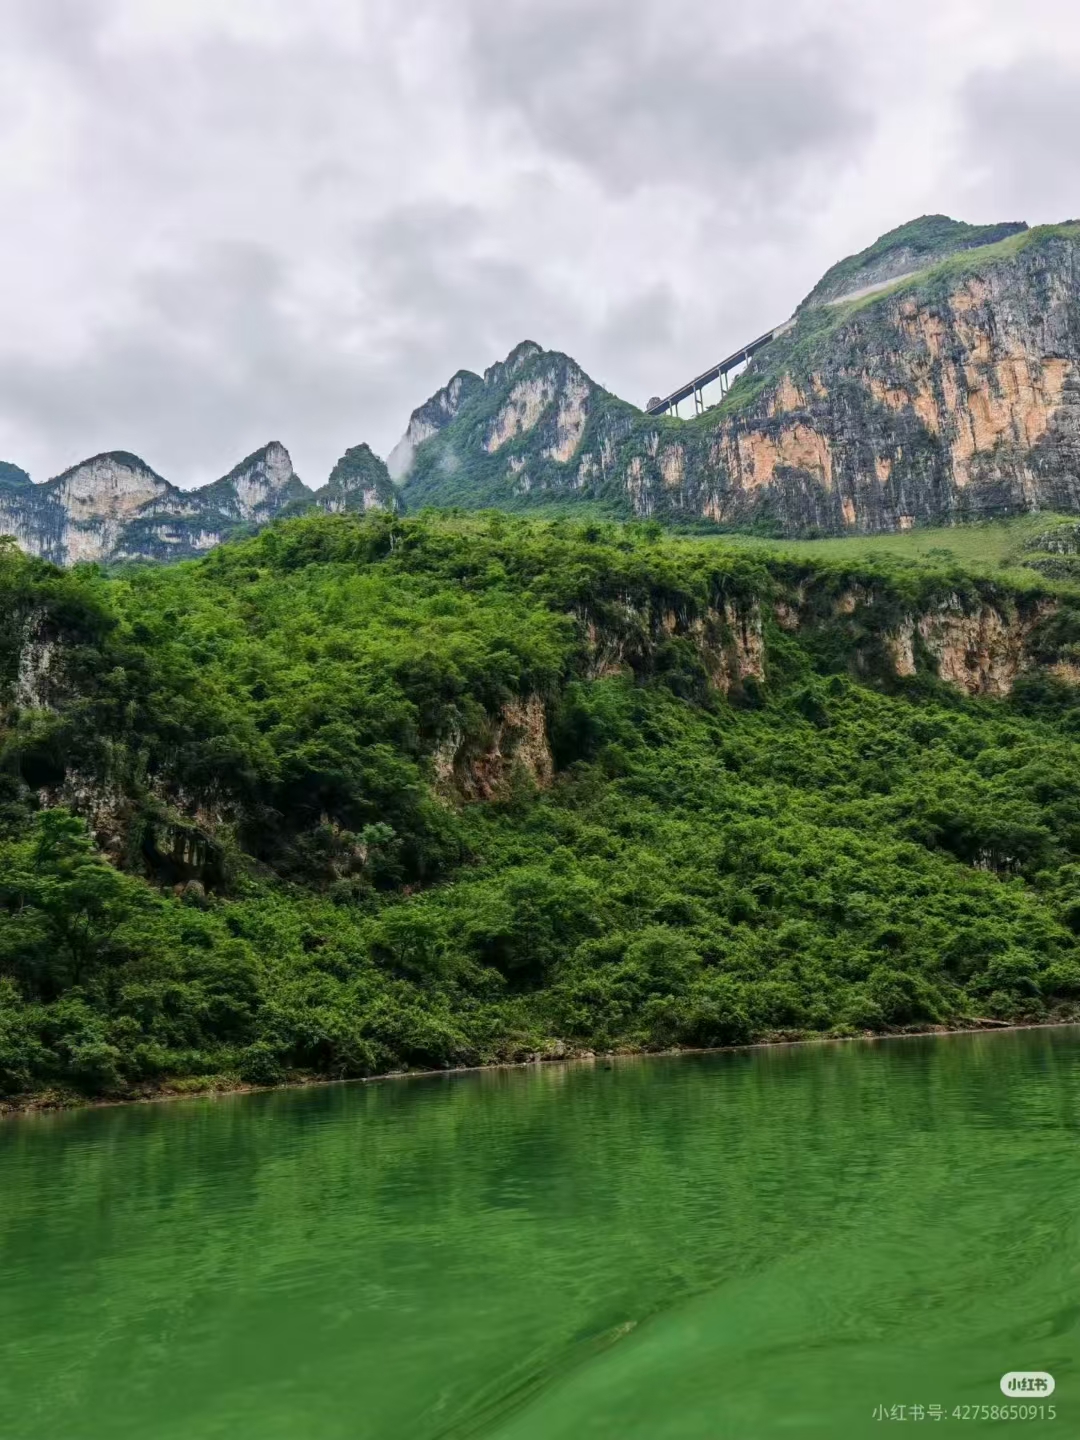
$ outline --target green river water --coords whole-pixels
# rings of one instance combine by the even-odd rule
[[[939,1432],[1080,1436],[1080,1029],[770,1049],[720,1055],[569,1065],[28,1117],[0,1123],[0,1437],[4,1440],[631,1440],[861,1436]],[[1052,1372],[1056,1417],[1015,1422],[970,1418],[955,1407],[1006,1404],[997,1383],[1006,1370]],[[873,1417],[877,1406],[903,1405],[907,1430]]]

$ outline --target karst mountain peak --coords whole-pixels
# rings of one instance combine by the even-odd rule
[[[832,267],[763,345],[714,389],[700,387],[696,414],[647,413],[601,386],[570,356],[526,338],[481,373],[462,368],[415,410],[385,463],[363,442],[349,448],[318,489],[300,481],[285,445],[272,440],[208,486],[182,490],[136,456],[120,449],[95,456],[38,485],[15,463],[0,463],[0,528],[33,553],[58,561],[182,558],[202,553],[231,535],[307,509],[357,510],[435,507],[569,508],[586,501],[613,515],[781,535],[871,533],[1046,509],[1080,511],[1080,222],[1033,227],[1020,220],[975,226],[939,214],[903,223]],[[657,377],[658,392],[679,377]]]

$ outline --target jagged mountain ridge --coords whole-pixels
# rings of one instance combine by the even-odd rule
[[[402,490],[409,506],[478,503],[514,507],[532,496],[571,496],[603,489],[618,446],[632,433],[641,413],[594,382],[572,358],[525,340],[481,377],[461,371],[447,387],[413,413],[406,436],[392,454],[415,443],[415,451]],[[467,376],[472,383],[458,385]]]
[[[526,343],[465,390],[451,415],[436,395],[409,421],[415,447],[402,489],[407,503],[520,507],[588,499],[623,514],[781,533],[878,531],[1041,509],[1080,511],[1080,223],[1029,229],[1020,222],[978,228],[932,215],[899,228],[831,269],[796,312],[792,328],[757,355],[720,405],[691,420],[649,416],[602,390],[568,357]]]
[[[457,372],[445,386],[412,413],[406,432],[393,448],[387,458],[388,471],[394,481],[404,478],[410,470],[417,447],[425,440],[436,434],[454,419],[463,405],[482,387],[484,382],[481,377],[466,369]]]
[[[757,355],[720,404],[691,420],[650,416],[596,384],[572,358],[526,340],[481,376],[463,369],[415,411],[385,465],[365,444],[349,449],[317,492],[301,482],[284,447],[275,442],[255,452],[219,480],[190,492],[170,484],[138,457],[119,450],[90,458],[39,486],[19,467],[0,462],[0,533],[10,532],[26,550],[55,561],[183,558],[202,553],[233,534],[309,508],[341,511],[424,505],[509,508],[594,501],[613,513],[788,534],[884,531],[1041,509],[1080,510],[1080,222],[1029,229],[1022,221],[975,227],[942,216],[926,216],[899,227],[831,268],[797,309],[785,332]]]
[[[200,488],[185,491],[167,481],[136,455],[122,451],[106,452],[79,463],[43,484],[34,484],[26,473],[7,463],[0,467],[0,533],[10,533],[27,552],[63,565],[79,561],[168,560],[188,558],[201,554],[244,530],[259,527],[284,514],[299,513],[307,509],[358,510],[395,507],[396,499],[386,466],[366,446],[354,447],[338,463],[327,486],[316,492],[299,480],[286,447],[274,440],[248,456],[223,477]],[[362,451],[363,484],[357,483],[358,461]]]

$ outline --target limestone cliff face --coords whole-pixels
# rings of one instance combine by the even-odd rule
[[[651,672],[663,666],[670,641],[690,646],[710,688],[725,694],[746,691],[748,681],[759,686],[766,682],[766,646],[761,600],[757,597],[721,597],[698,613],[654,606],[625,595],[600,610],[585,606],[576,613],[583,641],[585,674],[591,679]]]
[[[10,695],[15,707],[21,710],[52,710],[66,689],[66,678],[63,672],[63,649],[44,609],[33,609],[13,618],[19,630],[19,644],[15,677]]]
[[[918,674],[917,648],[920,644],[941,679],[970,695],[1007,696],[1019,675],[1033,664],[1029,643],[1038,623],[1054,610],[1052,602],[1037,603],[1024,615],[984,605],[973,611],[965,609],[957,597],[952,597],[945,604],[921,616],[907,617],[887,644],[898,677]],[[1058,667],[1059,678],[1072,678]]]
[[[390,452],[386,462],[390,476],[395,481],[403,479],[411,469],[417,447],[447,426],[456,417],[463,405],[484,383],[481,377],[469,371],[461,370],[445,386],[412,413],[406,432]]]
[[[325,486],[313,493],[296,475],[288,450],[276,441],[250,454],[222,478],[196,490],[182,490],[162,478],[136,456],[121,451],[97,456],[40,485],[15,466],[0,465],[0,535],[11,534],[23,550],[62,565],[78,561],[161,560],[189,558],[202,554],[234,535],[259,528],[280,516],[296,515],[312,509],[334,513],[399,510],[402,503],[384,462],[365,443],[348,449],[336,464]]]
[[[770,608],[778,628],[808,638],[816,632],[831,631],[833,640],[843,639],[854,673],[902,680],[918,676],[933,677],[971,697],[1006,698],[1023,674],[1037,669],[1069,684],[1080,683],[1080,659],[1070,638],[1075,629],[1074,605],[1044,594],[1005,591],[991,585],[940,592],[898,613],[898,596],[871,583],[851,585],[825,605],[804,584],[775,597]]]
[[[885,531],[1039,509],[1080,510],[1080,223],[1029,230],[1019,223],[980,228],[926,216],[834,267],[799,309],[794,324],[758,353],[721,404],[692,420],[646,416],[598,387],[570,358],[525,343],[461,396],[453,414],[445,407],[410,451],[403,492],[421,503],[517,506],[552,500],[598,500],[627,514],[681,522],[707,520],[730,528],[752,525],[785,534]]]
[[[265,523],[291,503],[309,498],[311,493],[296,476],[289,452],[281,443],[275,441],[252,453],[221,479],[198,490],[185,493],[196,507],[215,511],[232,520],[247,524]]]
[[[705,607],[684,611],[641,602],[628,595],[577,611],[587,678],[643,676],[668,669],[668,645],[688,646],[696,656],[708,687],[736,699],[770,684],[771,649],[781,633],[796,636],[813,651],[819,637],[832,657],[845,652],[853,675],[889,681],[930,676],[969,696],[1005,698],[1024,674],[1038,670],[1068,684],[1080,684],[1080,646],[1071,638],[1076,632],[1075,603],[1035,592],[1014,592],[988,583],[948,589],[931,587],[918,605],[907,606],[890,586],[872,581],[851,584],[836,594],[825,572],[795,583],[787,578],[760,593],[717,595]]]
[[[762,352],[720,410],[680,427],[657,429],[656,449],[677,449],[687,481],[673,488],[661,465],[643,457],[638,473],[626,475],[627,495],[637,513],[701,516],[726,525],[763,524],[780,533],[885,531],[1042,509],[1079,510],[1080,501],[1080,229],[1066,227],[1045,233],[1036,232],[973,248],[863,300],[807,306],[792,331]],[[861,282],[872,267],[848,277]]]
[[[539,695],[533,694],[506,702],[496,718],[491,721],[486,734],[467,741],[458,731],[447,735],[436,749],[432,759],[436,789],[445,798],[457,798],[472,801],[493,799],[505,794],[516,773],[523,775],[538,788],[546,789],[553,779],[554,767],[547,730],[544,702]]]
[[[347,450],[332,470],[327,485],[315,493],[314,505],[330,513],[364,513],[371,510],[396,511],[400,503],[386,464],[365,443]]]
[[[0,475],[0,534],[11,534],[23,550],[62,565],[85,561],[109,562],[132,559],[166,560],[191,557],[209,550],[243,528],[263,525],[283,511],[312,503],[313,495],[295,474],[287,449],[274,441],[248,457],[225,476],[206,487],[185,491],[166,481],[137,456],[126,452],[109,452],[83,461],[51,480],[36,485],[20,470],[14,479]]]
[[[748,382],[743,406],[694,427],[694,484],[679,497],[685,509],[728,524],[767,519],[785,533],[895,530],[933,523],[1043,509],[1080,510],[1080,230],[1022,237],[1023,245],[971,250],[961,260],[827,317],[824,308],[809,312],[760,364],[772,367],[754,395]],[[644,507],[658,508],[656,483],[645,492]]]
[[[633,429],[636,411],[592,381],[571,358],[525,341],[458,395],[456,412],[428,431],[409,454],[402,492],[410,507],[427,504],[502,505],[513,507],[539,499],[596,493],[618,474],[617,446]],[[415,412],[409,431],[394,452],[401,457],[414,425],[420,412]]]
[[[77,464],[45,484],[0,493],[0,530],[12,534],[24,549],[59,563],[101,560],[114,553],[128,527],[147,517],[181,516],[187,507],[181,495],[138,457],[126,452],[109,452]]]

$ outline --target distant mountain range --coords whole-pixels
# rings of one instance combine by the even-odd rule
[[[193,557],[238,534],[257,528],[280,516],[315,509],[336,512],[396,507],[398,500],[384,462],[364,444],[347,450],[322,488],[313,491],[296,476],[288,450],[276,441],[249,455],[222,478],[198,489],[182,490],[160,476],[138,456],[120,451],[97,455],[38,485],[14,464],[0,464],[0,533],[10,533],[25,550],[63,565],[81,561],[166,560]]]
[[[0,463],[0,533],[12,533],[23,548],[58,562],[180,558],[201,553],[232,535],[311,508],[333,511],[434,507],[571,508],[587,500],[613,514],[788,534],[884,531],[1041,509],[1080,512],[1080,222],[1030,229],[1021,222],[978,227],[931,215],[900,227],[829,270],[773,341],[759,352],[719,402],[690,419],[649,415],[596,384],[572,358],[525,340],[482,376],[462,370],[417,410],[385,464],[364,444],[347,451],[318,491],[302,484],[284,447],[275,442],[248,457],[220,480],[196,490],[181,490],[125,451],[97,456],[40,485],[13,464]]]

